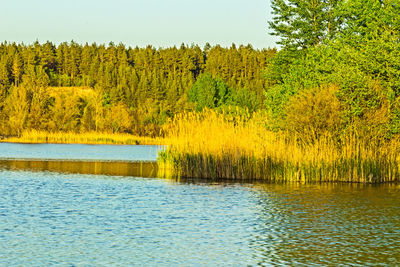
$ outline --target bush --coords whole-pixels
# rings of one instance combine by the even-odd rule
[[[340,124],[341,105],[335,94],[337,93],[339,87],[332,85],[329,86],[323,86],[301,92],[297,95],[291,98],[286,107],[285,112],[286,117],[284,121],[285,125],[284,125],[291,133],[295,133],[300,139],[306,142],[310,142],[319,138],[320,136],[338,132]]]

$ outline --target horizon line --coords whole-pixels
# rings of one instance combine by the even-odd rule
[[[218,43],[211,44],[210,42],[205,41],[203,47],[199,44],[194,42],[190,43],[183,42],[179,45],[175,44],[167,46],[150,44],[144,45],[129,45],[121,41],[117,42],[112,41],[107,42],[85,41],[77,41],[73,39],[69,41],[54,41],[48,40],[44,41],[36,39],[36,40],[28,42],[21,41],[17,41],[3,40],[1,41],[0,45],[9,44],[21,45],[26,46],[31,46],[37,43],[41,45],[48,43],[58,46],[65,43],[70,44],[74,43],[83,46],[89,45],[89,46],[93,45],[109,47],[113,44],[115,46],[124,45],[127,49],[132,48],[145,48],[150,47],[158,49],[179,48],[183,46],[189,48],[199,46],[202,50],[208,43],[212,47],[219,47],[228,49],[233,47],[231,46],[240,47],[246,47],[250,46],[253,50],[271,50],[275,49],[278,50],[277,46],[272,47],[270,46],[259,48],[250,43],[245,44],[243,43],[240,44],[233,42],[229,45],[222,45]]]

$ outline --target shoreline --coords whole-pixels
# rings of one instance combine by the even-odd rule
[[[121,146],[125,146],[123,145],[130,146],[165,146],[165,144],[161,143],[139,143],[132,144],[118,143],[97,143],[95,142],[91,143],[87,142],[83,143],[79,142],[45,142],[37,141],[39,142],[23,141],[16,141],[0,140],[0,143],[20,144],[54,144],[77,145],[104,145]]]
[[[21,137],[4,137],[0,139],[0,143],[9,143],[32,144],[76,144],[99,145],[165,145],[168,143],[166,138],[158,137],[154,137],[138,136],[129,134],[111,133],[103,133],[93,132],[83,133],[61,132],[51,132],[31,130],[22,133]]]
[[[242,121],[234,123],[225,121],[223,115],[211,111],[207,111],[200,114],[187,114],[176,121],[166,138],[137,136],[123,133],[102,133],[94,132],[80,133],[66,132],[26,131],[19,137],[11,137],[0,140],[1,143],[40,144],[74,144],[97,145],[148,145],[169,146],[166,150],[159,154],[158,162],[167,176],[197,178],[208,180],[234,180],[241,182],[250,180],[268,182],[286,181],[303,182],[341,182],[377,184],[400,181],[400,158],[390,146],[380,147],[378,151],[371,145],[350,136],[339,149],[329,136],[321,139],[316,143],[303,146],[293,141],[289,142],[283,137],[262,127],[257,118],[247,122]]]

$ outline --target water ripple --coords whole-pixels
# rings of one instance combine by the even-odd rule
[[[97,175],[86,175],[0,170],[0,266],[46,266],[51,265],[74,266],[142,265],[147,266],[238,266],[295,265],[304,266],[327,265],[400,265],[400,229],[399,186],[393,185],[372,186],[364,185],[250,185],[191,183],[180,183],[157,179],[109,177]]]

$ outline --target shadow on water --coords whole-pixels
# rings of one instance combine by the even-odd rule
[[[143,162],[115,161],[91,161],[57,160],[36,160],[32,159],[26,160],[9,159],[7,160],[0,160],[0,169],[17,170],[42,171],[46,171],[66,173],[89,174],[120,176],[131,176],[151,178],[157,177],[158,167],[156,162],[149,162],[141,161]]]

